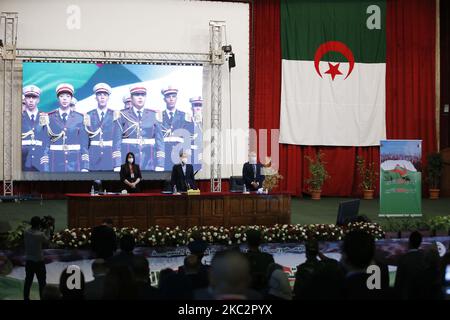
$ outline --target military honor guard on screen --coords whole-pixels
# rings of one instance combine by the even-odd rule
[[[203,118],[202,120],[203,99],[200,97],[194,97],[189,100],[191,104],[192,113],[190,122],[188,124],[189,130],[191,137],[191,162],[195,171],[200,170],[203,156],[202,157],[203,134]]]
[[[43,165],[48,162],[48,158],[44,157],[43,147],[46,137],[42,127],[39,123],[40,112],[39,111],[38,106],[40,99],[41,89],[34,85],[28,85],[23,88],[23,98],[22,125],[21,146],[22,144],[22,167],[24,171],[42,171]]]
[[[123,103],[124,104],[123,109],[128,109],[132,107],[131,101],[131,97],[129,93],[128,93],[124,95],[122,99]]]
[[[134,162],[139,165],[141,170],[148,170],[163,171],[165,158],[163,137],[161,127],[162,118],[161,114],[152,110],[144,108],[147,94],[147,88],[141,84],[130,86],[130,92],[132,107],[120,111],[120,116],[117,120],[120,128],[122,137],[121,144],[121,155],[124,156],[131,151],[135,155]],[[113,169],[120,172],[120,167]]]
[[[177,160],[180,148],[186,147],[190,148],[190,141],[185,140],[190,140],[189,133],[189,124],[191,121],[191,117],[183,111],[178,110],[176,106],[177,102],[178,89],[177,89],[170,86],[161,90],[165,104],[166,104],[165,109],[163,112],[163,120],[162,127],[164,139],[165,159],[165,163],[164,167],[166,171],[170,171],[172,167],[179,160]],[[189,145],[185,146],[184,143],[189,143]]]
[[[91,171],[112,171],[116,167],[120,167],[122,161],[121,156],[121,132],[116,120],[120,117],[120,112],[111,110],[108,106],[108,103],[111,92],[111,87],[105,83],[99,83],[94,86],[93,90],[97,103],[97,107],[86,114],[84,118],[85,129],[89,136],[89,163]]]
[[[44,130],[48,136],[46,140],[44,151],[43,171],[60,172],[76,172],[89,170],[89,154],[88,150],[89,138],[84,126],[84,118],[82,114],[71,110],[70,105],[74,92],[74,87],[70,84],[64,83],[57,86],[56,93],[59,105],[57,109],[47,114],[42,114],[40,118],[40,123],[44,128]],[[48,162],[45,161],[48,156]]]

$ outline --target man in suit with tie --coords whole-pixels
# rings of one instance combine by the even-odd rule
[[[174,153],[180,149],[176,148],[179,143],[183,144],[183,148],[190,148],[190,141],[189,124],[191,121],[191,116],[176,108],[178,91],[179,90],[170,86],[161,90],[166,106],[163,112],[163,121],[162,126],[164,139],[165,157],[165,171],[169,171],[176,162],[177,153]]]
[[[42,159],[43,155],[43,140],[46,138],[43,131],[43,127],[39,125],[39,111],[38,107],[41,90],[35,85],[24,86],[23,90],[25,109],[22,113],[22,167],[24,171],[41,171],[43,167]],[[48,158],[46,158],[46,162],[48,162]]]
[[[74,93],[74,87],[70,84],[64,83],[57,86],[56,93],[59,104],[59,108],[46,115],[41,115],[40,120],[41,124],[43,125],[48,136],[44,150],[44,162],[47,156],[49,161],[49,167],[47,163],[44,171],[57,172],[87,172],[89,169],[89,155],[88,150],[89,138],[84,127],[84,118],[82,114],[70,109],[70,103]]]
[[[246,186],[247,190],[252,191],[256,191],[261,188],[264,180],[264,176],[261,173],[262,164],[258,163],[257,162],[256,152],[249,152],[249,161],[244,164],[243,169],[243,179]]]
[[[108,102],[111,91],[111,87],[105,83],[99,83],[94,86],[93,91],[96,97],[98,107],[90,111],[85,116],[85,127],[90,139],[89,151],[90,167],[90,171],[112,171],[114,167],[117,167],[121,165],[120,149],[116,140],[120,139],[121,135],[120,129],[115,119],[115,112],[108,108]],[[115,147],[119,149],[116,150],[112,149]],[[116,112],[116,117],[118,117],[118,112]]]
[[[194,178],[194,173],[192,164],[188,164],[188,155],[185,151],[180,154],[180,163],[174,165],[172,169],[171,182],[172,186],[176,186],[176,190],[179,192],[185,192],[190,189],[197,189]]]

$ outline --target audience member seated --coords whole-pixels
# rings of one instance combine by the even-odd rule
[[[246,234],[247,238],[248,250],[245,255],[249,262],[250,269],[250,273],[252,277],[251,284],[251,288],[256,290],[261,291],[267,286],[267,280],[266,276],[268,268],[268,266],[274,262],[273,256],[267,253],[261,252],[259,248],[261,244],[262,240],[262,236],[260,230],[249,230]]]
[[[267,291],[264,297],[265,300],[292,300],[292,292],[289,280],[281,265],[274,263],[268,266],[268,286]]]
[[[355,300],[362,299],[366,300],[371,299],[382,299],[386,297],[386,293],[384,289],[369,289],[367,285],[367,281],[370,274],[367,273],[367,269],[373,262],[375,251],[375,239],[369,234],[362,231],[351,231],[345,235],[342,248],[342,262],[347,272],[344,281],[344,297],[351,300]]]
[[[209,266],[202,263],[203,258],[208,247],[208,243],[206,241],[202,240],[202,235],[198,232],[193,232],[191,236],[194,239],[188,244],[188,248],[191,254],[197,256],[199,264],[199,272],[203,274],[206,278],[207,277]],[[184,266],[180,266],[178,269],[178,273],[183,274],[184,272]]]
[[[106,300],[134,300],[138,298],[138,293],[136,281],[133,274],[131,270],[131,265],[127,266],[123,264],[118,264],[111,266],[109,271],[105,278],[104,286],[103,299]]]
[[[105,278],[109,270],[107,265],[104,259],[95,259],[92,264],[92,271],[94,280],[86,283],[85,290],[85,296],[86,300],[101,300],[103,296]]]
[[[91,247],[94,252],[98,258],[107,259],[113,256],[117,248],[117,240],[115,232],[113,228],[113,223],[112,219],[104,219],[102,225],[94,227],[92,231],[91,238]]]
[[[108,260],[109,266],[125,266],[131,269],[134,256],[133,252],[135,245],[135,240],[133,236],[129,234],[124,234],[120,240],[120,252],[115,255]]]
[[[61,300],[62,298],[62,296],[58,286],[56,285],[47,284],[44,289],[43,291],[42,300]]]
[[[61,292],[63,300],[84,300],[85,282],[85,278],[83,273],[80,269],[79,273],[76,270],[70,271],[66,267],[61,274],[60,278],[59,287],[59,291]],[[77,279],[77,274],[79,274],[79,279]]]
[[[160,298],[160,294],[158,289],[151,286],[150,277],[150,272],[149,263],[146,257],[140,256],[135,256],[133,259],[133,270],[136,282],[137,290],[137,295],[138,299],[145,300],[154,300]]]
[[[261,300],[262,296],[260,293],[254,290],[250,289],[251,280],[249,262],[245,255],[238,251],[232,250],[225,251],[216,253],[211,262],[210,277],[210,286],[206,289],[197,290],[194,294],[195,300]]]
[[[193,296],[193,289],[191,283],[185,274],[179,274],[171,269],[167,268],[160,271],[159,283],[158,285],[160,293],[161,299],[166,300],[192,300]]]
[[[208,287],[209,283],[208,276],[208,270],[202,270],[201,267],[202,265],[197,255],[192,255],[187,256],[184,260],[184,264],[182,270],[180,266],[181,272],[179,270],[179,274],[184,275],[190,282],[193,289],[194,290]]]
[[[422,294],[422,278],[426,268],[425,259],[425,254],[420,248],[422,240],[422,235],[416,231],[411,233],[409,240],[409,251],[399,258],[396,274],[395,287],[397,295],[402,299],[411,299],[420,297]]]
[[[319,300],[317,299],[325,300],[342,298],[342,294],[344,277],[344,272],[336,260],[327,257],[320,252],[318,242],[314,238],[305,243],[305,249],[306,261],[298,266],[297,267],[296,278],[294,288],[294,299],[301,300]]]

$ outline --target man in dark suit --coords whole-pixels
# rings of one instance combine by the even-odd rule
[[[94,227],[91,236],[91,246],[92,250],[96,253],[97,258],[107,259],[112,257],[117,248],[117,240],[116,235],[112,227],[113,223],[111,219],[107,218],[103,220],[103,224],[99,226]]]
[[[256,152],[251,152],[249,155],[249,162],[246,162],[243,167],[243,179],[246,187],[248,191],[256,191],[261,188],[264,180],[264,176],[261,173],[262,164],[258,163],[257,162]]]
[[[185,192],[189,189],[197,189],[194,178],[193,166],[187,163],[188,161],[188,157],[187,153],[183,152],[180,155],[180,164],[174,165],[172,169],[171,182],[172,186],[176,186],[176,190],[179,192]]]
[[[135,258],[133,251],[135,247],[135,241],[134,237],[130,234],[124,234],[119,241],[120,251],[115,255],[108,260],[108,264],[110,268],[125,267],[129,268],[130,271],[132,271],[133,262],[134,256]]]
[[[137,295],[138,299],[145,300],[155,300],[160,299],[160,294],[159,290],[151,285],[150,278],[150,274],[149,263],[147,259],[143,256],[134,256],[132,260],[132,267],[134,275],[136,281],[137,291]]]
[[[92,264],[92,271],[94,280],[86,283],[85,286],[85,300],[101,300],[103,296],[105,279],[108,272],[108,268],[104,259],[95,259]]]
[[[258,291],[262,291],[267,285],[267,272],[269,265],[275,262],[273,256],[270,254],[260,251],[259,247],[262,241],[262,233],[258,230],[247,230],[247,237],[248,251],[245,255],[249,262],[251,278],[251,288]]]
[[[423,289],[423,283],[422,281],[426,267],[425,255],[423,251],[419,249],[422,241],[422,235],[417,231],[411,233],[409,240],[409,251],[399,258],[396,274],[395,287],[397,293],[401,299],[419,298],[422,293]]]

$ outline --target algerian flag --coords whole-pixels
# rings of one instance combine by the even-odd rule
[[[360,146],[380,145],[380,140],[386,139],[385,116],[386,32],[385,25],[386,1],[346,0],[342,1],[306,0],[281,0],[282,85],[281,100],[280,143],[303,145]]]

